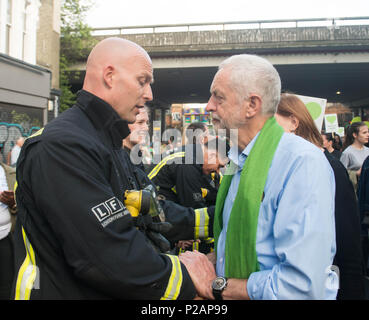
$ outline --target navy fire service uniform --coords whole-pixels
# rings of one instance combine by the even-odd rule
[[[189,144],[182,147],[179,151],[168,155],[158,164],[152,169],[148,176],[156,186],[159,194],[166,199],[185,207],[194,208],[198,218],[196,221],[200,221],[200,213],[204,211],[205,215],[214,216],[216,197],[220,182],[220,175],[215,173],[209,175],[205,175],[202,170],[203,157],[200,145],[191,145]],[[188,238],[184,237],[179,240],[192,239],[203,239],[200,243],[194,242],[191,248],[185,250],[197,250],[206,254],[214,250],[214,239],[209,236],[209,231],[204,238],[195,232],[194,236]],[[181,218],[179,215],[182,211],[176,210],[177,218]],[[182,249],[177,249],[178,254],[184,251]],[[190,164],[185,162],[189,160]]]
[[[158,193],[167,199],[186,207],[199,208],[207,207],[215,205],[217,193],[219,188],[220,178],[218,174],[214,173],[210,175],[205,175],[202,170],[202,162],[203,157],[200,145],[185,145],[177,152],[171,154],[163,158],[163,160],[152,169],[148,176],[154,183],[157,187]],[[191,163],[186,163],[187,160]]]
[[[16,198],[18,209],[18,218],[14,234],[15,250],[15,275],[13,293],[15,299],[191,299],[195,297],[196,291],[185,266],[180,262],[177,256],[159,253],[155,251],[144,234],[133,225],[133,219],[123,203],[124,190],[138,189],[139,185],[127,153],[122,148],[122,141],[129,133],[128,123],[121,119],[111,106],[97,97],[85,91],[80,91],[76,104],[35,134],[26,140],[18,161]]]

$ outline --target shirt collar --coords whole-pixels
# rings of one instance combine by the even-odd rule
[[[242,152],[239,151],[238,146],[233,146],[230,150],[228,154],[229,159],[233,162],[238,166],[239,170],[242,170],[243,167],[247,157],[249,154],[256,141],[256,140],[260,133],[260,130],[256,135],[244,149]]]

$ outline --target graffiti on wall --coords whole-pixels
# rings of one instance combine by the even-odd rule
[[[23,128],[21,125],[12,123],[0,122],[0,145],[2,146],[0,156],[0,161],[6,162],[8,153],[12,149],[16,142],[19,137],[27,137],[31,135],[41,128],[35,126],[28,129]]]

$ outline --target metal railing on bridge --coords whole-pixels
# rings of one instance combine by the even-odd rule
[[[135,34],[154,33],[177,32],[208,31],[231,30],[259,29],[274,28],[324,27],[331,28],[339,28],[340,26],[359,25],[369,25],[369,16],[364,16],[362,17],[350,17],[328,18],[291,19],[269,20],[242,21],[226,22],[197,23],[185,24],[174,24],[152,25],[130,26],[96,28],[92,28],[92,35],[96,36],[113,35]]]

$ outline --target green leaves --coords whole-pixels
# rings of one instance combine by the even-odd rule
[[[86,14],[93,4],[93,0],[62,0],[61,14],[61,18],[60,69],[60,87],[62,92],[60,100],[60,112],[64,111],[70,107],[75,103],[76,98],[75,94],[71,91],[71,86],[70,81],[72,76],[69,67],[75,63],[86,59],[91,49],[97,42],[91,35],[91,29],[84,21]]]

